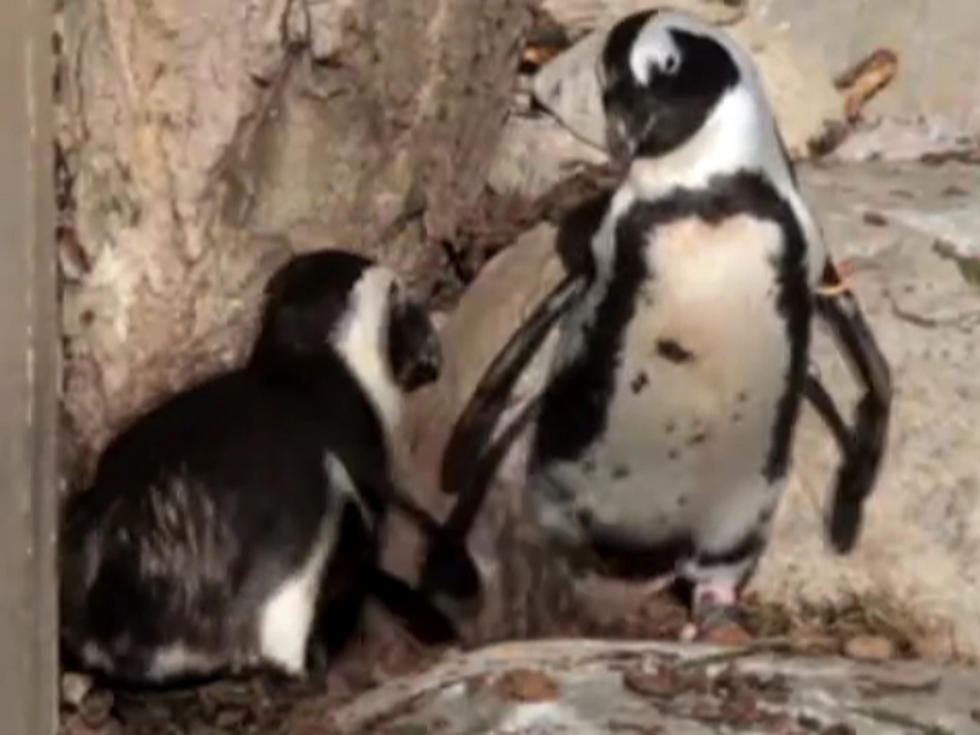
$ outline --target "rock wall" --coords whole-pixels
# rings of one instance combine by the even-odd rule
[[[460,212],[480,191],[511,97],[521,36],[529,20],[528,4],[520,0],[457,3],[450,0],[331,2],[320,0],[138,0],[66,0],[59,13],[59,179],[62,214],[58,245],[63,279],[64,413],[83,465],[129,417],[167,394],[241,358],[265,277],[290,251],[343,246],[377,255],[411,277],[431,274],[420,287],[430,287],[442,255],[431,244],[452,236]]]

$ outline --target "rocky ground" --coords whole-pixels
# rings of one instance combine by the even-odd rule
[[[835,256],[848,264],[849,279],[893,367],[897,395],[889,453],[858,550],[841,559],[825,548],[821,518],[836,455],[819,423],[806,414],[798,443],[795,474],[777,519],[774,539],[746,599],[748,627],[755,644],[722,649],[627,641],[676,640],[685,612],[670,597],[636,594],[621,606],[603,603],[587,621],[544,632],[549,637],[577,634],[605,639],[513,643],[462,653],[419,650],[372,611],[365,631],[335,663],[327,679],[292,685],[265,677],[219,682],[196,689],[153,693],[89,689],[70,677],[64,682],[63,735],[107,733],[299,733],[313,735],[368,733],[771,733],[980,733],[980,675],[969,668],[980,653],[980,478],[976,408],[980,377],[974,367],[980,327],[980,138],[980,79],[972,69],[972,42],[957,29],[980,17],[972,2],[950,3],[947,21],[939,24],[920,2],[886,16],[890,2],[865,2],[851,27],[835,11],[788,0],[749,3],[691,0],[686,5],[714,14],[750,44],[772,85],[777,115],[801,164],[801,181]],[[445,248],[448,263],[433,266],[433,308],[443,312],[447,376],[415,405],[411,440],[417,472],[431,475],[448,429],[487,359],[559,272],[552,249],[556,223],[571,204],[609,181],[603,151],[589,144],[596,120],[574,85],[553,83],[581,75],[583,60],[561,55],[537,79],[524,75],[481,195]],[[528,73],[630,2],[547,0],[524,55]],[[466,631],[472,646],[515,637],[496,607]],[[815,352],[834,395],[850,396],[850,378],[822,336]],[[498,552],[492,527],[498,517],[477,528],[476,553],[492,560]],[[897,49],[849,78],[838,77],[885,46]],[[978,92],[971,98],[951,94],[949,77]],[[419,492],[437,510],[447,502],[428,486]]]

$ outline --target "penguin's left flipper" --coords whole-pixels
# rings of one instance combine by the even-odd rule
[[[449,530],[446,525],[441,524],[408,493],[391,480],[385,482],[385,495],[392,509],[409,519],[425,534],[428,557],[432,555],[434,549],[438,549],[441,574],[440,579],[446,580],[443,586],[460,591],[456,596],[465,597],[474,596],[480,589],[479,571],[465,544],[465,538],[459,538]],[[375,580],[381,590],[394,590],[392,584],[386,583],[384,579],[379,578]],[[423,574],[422,588],[426,589],[426,578]],[[403,595],[397,596],[393,599],[408,599]]]
[[[401,619],[409,633],[425,644],[430,645],[446,644],[458,639],[458,632],[453,622],[432,603],[425,594],[397,577],[382,569],[376,568],[370,572],[368,583],[368,592],[375,597],[391,612]]]
[[[460,550],[464,549],[469,531],[484,501],[496,469],[510,445],[533,418],[537,400],[532,401],[491,441],[493,435],[516,382],[558,320],[585,291],[587,280],[585,276],[573,273],[566,276],[552,291],[510,338],[485,371],[454,428],[443,455],[440,481],[443,492],[457,494],[457,500],[442,529],[428,549],[422,572],[422,589],[444,592],[458,599],[471,598],[479,593],[480,581],[453,569]]]
[[[582,294],[586,285],[584,276],[569,273],[547,296],[513,334],[485,371],[456,423],[444,453],[441,469],[440,485],[444,493],[464,495],[472,483],[468,481],[481,457],[493,454],[490,438],[508,404],[508,399],[515,384],[555,324],[572,302]]]
[[[842,281],[834,265],[829,260],[825,266],[821,285],[815,291],[816,313],[830,331],[838,347],[861,386],[862,393],[855,410],[853,428],[848,432],[828,393],[812,373],[808,376],[805,394],[830,428],[841,448],[842,458],[837,475],[828,526],[831,543],[839,553],[848,553],[853,547],[861,528],[864,501],[872,492],[880,467],[886,444],[892,399],[892,385],[890,369],[865,319],[853,294]]]

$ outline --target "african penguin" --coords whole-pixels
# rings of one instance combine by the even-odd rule
[[[500,447],[489,442],[506,391],[554,322],[561,331],[553,363],[535,413],[528,487],[538,523],[555,546],[604,575],[647,580],[676,578],[691,583],[694,620],[700,630],[728,617],[767,542],[770,524],[788,473],[793,433],[803,398],[829,397],[807,366],[814,307],[835,332],[868,390],[853,436],[846,431],[831,401],[817,405],[845,451],[830,534],[839,548],[849,548],[857,529],[853,519],[873,482],[882,451],[890,397],[888,370],[851,296],[846,308],[824,282],[834,276],[820,233],[801,196],[755,66],[748,54],[721,30],[678,11],[650,10],[625,17],[610,30],[596,70],[607,122],[608,150],[626,171],[616,191],[585,204],[563,225],[558,244],[570,273],[495,359],[453,431],[443,464],[443,489],[461,494],[445,528],[464,538],[487,487],[488,471],[471,466],[500,459]],[[438,545],[430,553],[423,576],[425,585],[467,596],[475,589],[446,577]]]
[[[390,270],[356,254],[330,250],[297,256],[278,270],[268,282],[262,325],[247,365],[201,383],[145,414],[112,441],[100,459],[92,487],[68,500],[63,517],[60,596],[62,639],[66,653],[85,668],[131,683],[159,684],[265,667],[293,676],[305,674],[313,643],[352,623],[341,601],[361,599],[357,589],[366,589],[407,616],[413,633],[439,642],[455,634],[450,623],[417,592],[377,568],[377,533],[387,507],[393,505],[432,533],[436,522],[396,485],[388,452],[398,424],[403,394],[435,379],[442,363],[439,341],[428,316]],[[335,617],[335,602],[344,610]]]

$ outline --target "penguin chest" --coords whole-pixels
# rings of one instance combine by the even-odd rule
[[[694,218],[658,228],[643,252],[647,274],[635,292],[633,313],[620,334],[604,425],[580,457],[550,464],[545,470],[556,486],[565,488],[571,515],[591,528],[635,546],[716,532],[718,523],[742,525],[753,522],[775,502],[772,485],[762,472],[771,449],[778,404],[787,390],[791,356],[786,321],[779,306],[782,233],[776,224],[743,215],[712,225]],[[737,536],[738,528],[724,533]]]

